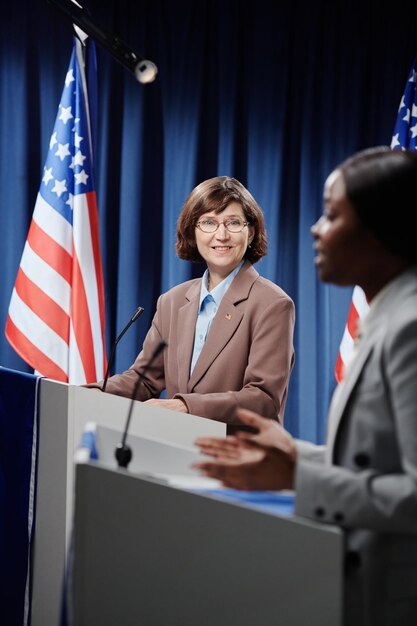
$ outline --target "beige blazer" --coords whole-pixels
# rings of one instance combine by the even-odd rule
[[[295,319],[295,308],[292,300],[280,287],[260,276],[250,263],[246,262],[236,276],[223,298],[213,321],[205,344],[190,378],[190,366],[193,349],[195,327],[199,304],[201,279],[190,280],[175,287],[159,297],[155,315],[141,352],[129,370],[109,378],[105,392],[131,397],[140,371],[148,361],[161,339],[168,341],[168,345],[138,388],[137,399],[144,400],[158,396],[165,389],[168,398],[182,398],[191,414],[233,423],[236,406],[248,408],[274,419],[283,420],[289,380],[294,361],[293,335]]]

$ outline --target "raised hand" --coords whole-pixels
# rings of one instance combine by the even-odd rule
[[[195,468],[200,470],[204,475],[221,481],[225,487],[243,490],[273,490],[292,489],[294,482],[294,471],[296,460],[296,447],[293,439],[281,426],[250,411],[241,409],[237,412],[238,416],[242,422],[258,429],[258,433],[252,434],[245,432],[240,432],[236,436],[223,438],[211,437],[199,437],[195,443],[200,449],[202,453],[213,457],[214,461],[204,461],[194,464]]]

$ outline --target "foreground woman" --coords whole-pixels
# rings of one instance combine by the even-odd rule
[[[258,434],[225,439],[202,438],[196,442],[203,452],[217,458],[197,465],[204,474],[221,480],[225,486],[241,489],[295,489],[295,514],[347,528],[345,624],[355,626],[412,626],[417,624],[417,248],[414,223],[416,211],[417,153],[375,148],[358,153],[340,165],[327,179],[324,190],[324,213],[312,229],[316,254],[315,262],[321,281],[340,285],[360,285],[364,291],[370,306],[369,313],[360,325],[358,341],[344,379],[334,393],[328,416],[328,439],[325,447],[295,440],[282,428],[249,411],[238,411],[239,417],[247,424],[258,429]]]

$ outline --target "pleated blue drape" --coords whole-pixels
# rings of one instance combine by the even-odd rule
[[[180,281],[202,274],[203,267],[176,259],[174,247],[176,221],[185,198],[198,182],[216,175],[233,175],[247,186],[265,211],[269,242],[269,255],[257,264],[258,272],[281,285],[295,301],[297,314],[295,341],[296,359],[287,406],[286,425],[294,435],[323,442],[327,407],[335,384],[333,370],[352,291],[319,284],[314,268],[310,227],[320,214],[322,186],[327,174],[341,160],[356,150],[372,145],[389,143],[407,74],[417,51],[417,5],[413,0],[397,4],[370,0],[320,0],[316,2],[261,0],[251,4],[240,0],[91,0],[85,3],[94,19],[105,30],[119,35],[136,51],[153,60],[160,70],[155,84],[140,86],[131,74],[98,47],[99,100],[95,162],[106,295],[107,350],[139,304],[146,310],[118,347],[113,371],[120,371],[132,364],[150,324],[158,295]],[[72,32],[59,13],[40,0],[23,0],[3,8],[0,24],[0,277],[0,328],[4,329],[7,310],[36,197],[72,45]],[[27,372],[28,368],[5,341],[3,329],[0,339],[0,364]]]

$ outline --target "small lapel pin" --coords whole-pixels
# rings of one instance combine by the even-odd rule
[[[231,314],[227,313],[225,316],[225,318],[229,321],[230,321],[232,317]]]

